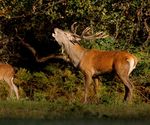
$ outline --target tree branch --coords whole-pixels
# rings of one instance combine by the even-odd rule
[[[147,41],[148,40],[150,40],[150,28],[147,23],[147,21],[146,23],[147,19],[144,19],[144,24],[146,29],[148,33]]]
[[[48,60],[53,58],[54,59],[62,59],[68,62],[69,62],[69,60],[67,56],[63,54],[49,54],[48,56],[44,57],[39,57],[35,49],[29,44],[25,42],[26,41],[19,36],[17,34],[16,36],[26,48],[30,50],[30,51],[33,55],[35,57],[36,61],[40,63],[43,62],[47,61]]]

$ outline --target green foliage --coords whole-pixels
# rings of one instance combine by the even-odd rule
[[[45,73],[43,72],[32,72],[32,73],[27,70],[23,68],[20,68],[17,72],[15,78],[15,84],[19,85],[21,98],[30,99],[38,101],[47,100],[52,101],[57,100],[61,100],[64,98],[65,101],[68,97],[68,99],[73,101],[75,97],[78,101],[78,97],[80,101],[80,99],[82,86],[80,86],[80,83],[82,83],[82,79],[77,79],[77,77],[81,78],[80,77],[72,72],[72,71],[66,68],[63,70],[58,68],[59,65],[49,65],[44,68]],[[76,94],[78,96],[76,97],[75,96]],[[48,74],[46,74],[47,71]]]
[[[71,66],[64,64],[53,63],[49,63],[49,65],[46,65],[43,69],[43,71],[37,72],[32,72],[32,73],[28,70],[24,68],[20,68],[16,73],[15,77],[15,81],[14,81],[17,86],[19,86],[19,90],[22,99],[30,99],[38,101],[45,101],[47,100],[52,102],[56,101],[63,102],[67,101],[71,103],[72,102],[81,102],[83,98],[83,91],[84,93],[83,84],[84,80],[83,76],[80,71],[75,71],[75,69]],[[134,98],[133,102],[139,103],[143,102],[141,101],[147,102],[149,101],[150,93],[149,82],[150,84],[150,69],[149,64],[150,62],[149,57],[149,53],[146,52],[148,51],[141,51],[137,52],[138,48],[134,48],[135,54],[137,56],[139,61],[137,67],[133,72],[131,78],[131,80],[135,86],[134,94]],[[124,95],[124,86],[122,82],[117,79],[111,79],[114,77],[109,74],[107,75],[103,75],[101,80],[102,84],[99,90],[97,95],[93,94],[93,89],[92,85],[90,85],[89,96],[89,103],[113,104],[117,104],[121,102],[122,102]],[[114,49],[112,48],[117,48],[117,43],[111,39],[104,39],[106,40],[101,40],[95,41],[94,47],[95,48],[95,44],[99,44],[97,49],[112,50]],[[8,95],[7,91],[7,87],[1,87],[1,91],[0,95],[1,99],[5,99]]]
[[[137,101],[141,102],[142,101],[149,102],[150,92],[150,67],[149,63],[150,65],[150,60],[148,51],[140,51],[136,53],[136,57],[137,56],[139,61],[137,66],[133,73],[134,77],[135,75],[134,80],[135,82],[134,83],[136,87],[135,88],[136,97]]]
[[[7,84],[3,81],[0,81],[0,100],[3,99],[5,100],[9,95],[9,90],[7,89],[9,89]]]
[[[10,29],[18,27],[20,33],[27,30],[32,30],[38,38],[39,34],[44,34],[45,27],[50,28],[45,22],[49,22],[49,26],[50,25],[61,23],[61,27],[65,27],[67,29],[73,22],[77,21],[82,24],[81,29],[86,26],[91,26],[96,27],[96,30],[101,30],[106,31],[110,34],[119,39],[123,39],[133,44],[143,44],[147,37],[147,32],[145,28],[143,28],[144,24],[144,19],[148,20],[147,14],[149,10],[148,9],[150,5],[148,1],[144,1],[138,0],[140,1],[133,0],[129,2],[124,0],[124,2],[111,0],[110,1],[106,0],[101,1],[93,0],[82,0],[56,1],[53,0],[49,1],[43,0],[38,1],[32,0],[17,0],[15,1],[1,1],[1,12],[2,20],[4,25],[1,25],[2,29],[2,32],[6,33],[8,29],[6,29],[8,25],[12,25]],[[47,28],[46,31],[50,31]],[[10,36],[13,34],[9,34]]]
[[[32,63],[25,50],[23,53],[20,42],[16,37],[16,28],[18,35],[25,39],[25,42],[29,43],[37,49],[40,56],[55,52],[58,52],[58,47],[55,47],[51,35],[53,31],[54,27],[63,27],[63,29],[70,29],[70,25],[74,22],[77,21],[79,25],[77,32],[81,33],[86,26],[90,26],[93,32],[102,31],[107,33],[110,37],[105,39],[86,41],[81,41],[81,44],[85,47],[90,49],[93,48],[104,50],[126,50],[134,54],[140,59],[136,69],[133,72],[132,80],[136,87],[135,99],[148,102],[150,97],[149,85],[150,81],[150,63],[149,54],[150,52],[148,35],[149,35],[146,25],[149,27],[149,19],[148,15],[150,6],[148,0],[143,1],[139,0],[126,1],[106,0],[101,1],[95,0],[70,0],[68,1],[64,0],[60,1],[52,0],[38,0],[40,1],[32,0],[2,0],[0,3],[0,50],[1,60],[4,62],[9,62],[16,65],[17,68],[25,62],[19,60],[29,60],[28,63]],[[15,83],[19,88],[22,98],[36,100],[47,100],[52,101],[56,100],[61,101],[78,102],[82,100],[83,94],[83,76],[79,71],[75,71],[70,65],[65,65],[61,61],[59,64],[50,63],[44,68],[36,71],[32,71],[29,69],[21,68],[16,71]],[[98,94],[97,102],[104,103],[118,103],[122,98],[124,91],[123,85],[107,77],[102,80],[103,85],[102,89]],[[0,96],[3,100],[7,96],[6,92],[6,88],[2,86],[0,90]],[[91,104],[94,98],[91,93],[90,92]],[[28,56],[25,59],[21,53]],[[49,45],[51,49],[47,48]],[[36,70],[38,68],[33,66]]]
[[[93,40],[89,42],[87,42],[87,41],[83,43],[86,48],[91,48],[103,50],[115,50],[116,44],[115,46],[116,42],[112,37],[109,37],[105,39],[100,39],[93,41]]]
[[[138,76],[137,77],[137,78],[140,77],[139,79],[140,81],[143,80],[143,82],[148,83],[150,83],[150,78],[149,80],[150,72],[150,67],[149,63],[150,65],[149,53],[144,52],[140,51],[142,52],[139,52],[136,54],[139,60],[139,63],[136,69],[135,70],[134,75]]]
[[[124,92],[124,86],[120,81],[120,83],[115,81],[115,80],[111,81],[102,82],[104,83],[101,87],[100,91],[99,92],[100,100],[99,100],[100,102],[98,103],[105,104],[113,104],[117,105],[122,103],[123,102],[124,94],[125,90]]]
[[[31,78],[32,77],[30,72],[26,69],[24,68],[20,68],[15,75],[16,76],[15,83],[18,84],[22,84],[28,82]]]
[[[83,84],[83,76],[80,72],[76,72],[70,68],[67,67],[59,64],[48,64],[44,69],[44,71],[31,73],[25,69],[20,68],[16,74],[15,84],[16,83],[21,88],[23,88],[25,95],[30,99],[32,99],[38,101],[44,101],[48,100],[52,102],[54,101],[65,102],[66,100],[69,102],[80,102],[83,98],[83,91],[84,93]],[[93,95],[93,89],[92,85],[90,85],[89,96],[89,103],[93,103],[95,102],[105,104],[117,104],[122,102],[124,95],[124,86],[122,82],[117,79],[113,79],[113,74],[110,78],[110,74],[108,75],[103,75],[102,80],[101,78],[102,85],[101,85],[97,95]],[[141,100],[145,101],[149,98],[150,90],[149,92],[149,87],[146,87],[149,83],[149,76],[150,78],[149,69],[149,61],[144,61],[144,59],[148,59],[146,55],[145,56],[144,54],[140,56],[143,57],[143,61],[140,61],[137,67],[134,71],[131,80],[134,81],[135,89],[134,98],[134,102],[138,102]],[[140,90],[140,86],[145,86],[145,91]],[[107,45],[108,49],[110,48]],[[148,92],[149,93],[144,93],[146,92],[144,91]]]
[[[35,82],[37,86],[37,87],[42,89],[45,85],[45,88],[48,83],[49,85],[49,81],[45,73],[41,72],[36,72],[32,74],[32,82]]]

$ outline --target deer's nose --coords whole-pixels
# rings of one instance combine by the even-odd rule
[[[54,31],[55,33],[59,31],[59,29],[58,28],[54,28]]]

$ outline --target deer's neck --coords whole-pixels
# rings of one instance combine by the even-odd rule
[[[84,55],[84,54],[86,51],[86,49],[82,47],[77,43],[72,44],[74,43],[69,43],[71,44],[64,45],[64,48],[70,59],[74,66],[77,67],[79,64],[81,60]]]

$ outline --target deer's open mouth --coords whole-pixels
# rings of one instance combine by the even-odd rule
[[[52,36],[55,37],[55,33],[52,33]]]
[[[54,34],[53,32],[52,35],[55,39],[56,34],[57,30],[56,32],[57,28],[55,28],[54,30]]]

